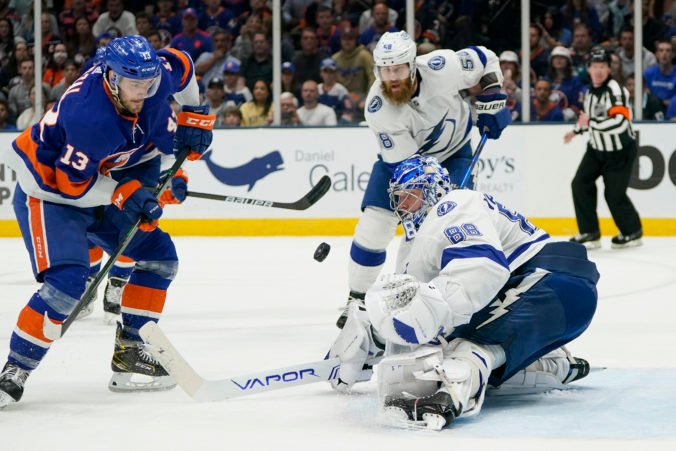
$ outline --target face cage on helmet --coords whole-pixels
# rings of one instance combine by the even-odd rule
[[[112,69],[110,70],[109,85],[111,91],[115,96],[119,97],[119,87],[122,80],[126,78],[130,80],[138,80],[126,77],[117,73]],[[155,95],[159,88],[161,80],[161,73],[155,77],[154,77],[153,81],[144,98],[149,98]]]
[[[424,173],[425,163],[419,168],[422,168],[423,173],[403,182],[390,181],[388,192],[390,199],[390,206],[402,223],[409,222],[413,224],[416,229],[420,226],[430,210],[452,187],[448,178],[446,170],[440,166],[433,172],[428,173]],[[422,191],[422,203],[420,208],[414,212],[404,212],[398,209],[400,192],[414,189],[418,189]],[[399,180],[406,177],[409,173],[404,173],[399,178]],[[437,171],[442,170],[441,174]]]

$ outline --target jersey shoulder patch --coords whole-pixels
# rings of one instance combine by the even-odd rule
[[[446,60],[444,56],[438,55],[437,55],[428,60],[427,65],[433,70],[439,70],[443,68],[446,64]]]
[[[457,203],[456,203],[452,201],[445,201],[440,203],[437,207],[436,212],[438,217],[441,217],[445,215],[457,207]]]
[[[383,105],[383,101],[381,97],[377,95],[375,95],[369,102],[368,106],[367,107],[367,111],[370,113],[374,113],[381,109],[382,105]]]

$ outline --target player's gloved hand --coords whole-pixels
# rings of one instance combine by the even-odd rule
[[[421,283],[413,276],[406,274],[385,274],[378,279],[366,293],[365,302],[369,320],[380,336],[384,339],[402,345],[415,345],[428,343],[441,335],[445,336],[451,333],[453,329],[453,316],[450,306],[444,299],[438,289],[432,284]]]
[[[177,154],[185,147],[190,147],[190,152],[187,158],[192,161],[198,160],[209,147],[213,139],[213,135],[212,131],[215,124],[216,116],[208,114],[209,110],[209,105],[201,105],[199,106],[183,106],[181,112],[177,115],[178,125],[174,139],[174,153]]]
[[[329,352],[329,358],[339,357],[341,364],[337,378],[331,381],[332,388],[342,392],[348,391],[356,382],[369,381],[373,373],[372,365],[366,365],[368,359],[375,356],[384,350],[384,345],[374,339],[370,323],[363,302],[355,299],[350,305],[346,322]]]
[[[167,204],[180,204],[186,199],[187,193],[187,184],[189,180],[187,174],[183,169],[179,169],[173,177],[168,187],[159,197],[159,203],[162,208]]]
[[[500,137],[502,130],[508,126],[512,121],[511,113],[506,106],[507,95],[499,92],[487,93],[476,96],[475,106],[478,116],[477,123],[480,133],[488,132],[488,139],[496,139]]]
[[[141,216],[142,222],[139,227],[140,230],[147,232],[154,230],[157,226],[158,220],[162,214],[162,208],[152,193],[144,188],[139,181],[134,179],[128,180],[123,179],[117,186],[112,197],[112,204],[123,213],[132,224]],[[121,222],[117,221],[118,225]]]

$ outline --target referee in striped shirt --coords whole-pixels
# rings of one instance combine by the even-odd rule
[[[590,89],[585,95],[582,112],[574,129],[565,134],[564,143],[569,143],[574,136],[588,131],[590,136],[585,153],[572,182],[573,197],[579,234],[569,240],[583,244],[589,249],[600,248],[600,228],[596,210],[597,204],[596,180],[602,175],[605,187],[604,196],[614,221],[620,231],[611,241],[613,249],[641,245],[642,230],[639,215],[626,193],[633,165],[637,155],[637,144],[632,126],[628,91],[610,76],[610,56],[601,46],[592,49],[588,63],[588,70],[591,81]]]

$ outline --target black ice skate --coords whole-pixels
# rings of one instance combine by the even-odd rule
[[[588,250],[596,249],[601,247],[601,237],[600,232],[596,232],[592,233],[582,233],[578,234],[570,239],[569,241],[578,243],[584,245]]]
[[[617,249],[632,247],[636,247],[642,245],[642,229],[636,232],[625,236],[621,233],[612,238],[611,243],[611,247]]]
[[[107,283],[103,300],[104,316],[104,324],[115,324],[119,318],[121,311],[121,300],[122,292],[127,282],[126,279],[115,277],[110,277]]]
[[[83,307],[77,315],[77,320],[85,318],[89,316],[93,313],[94,308],[97,297],[97,292],[95,291],[87,298]],[[86,283],[85,289],[86,290],[92,282],[96,276],[89,276]]]
[[[12,403],[18,402],[21,398],[23,394],[25,382],[28,377],[30,372],[10,363],[6,363],[0,375],[0,409],[1,409]]]
[[[343,329],[344,326],[347,319],[349,308],[352,302],[357,301],[363,302],[365,298],[365,294],[357,292],[350,291],[348,299],[346,305],[341,313],[341,314],[336,323],[336,325],[339,329]]]
[[[116,330],[115,349],[111,364],[113,374],[109,383],[109,389],[114,392],[147,391],[159,391],[171,389],[176,386],[176,382],[158,362],[146,351],[144,342],[127,340],[122,338],[122,324],[118,321]]]
[[[460,413],[462,408],[461,406],[456,407],[451,396],[445,388],[441,388],[434,394],[428,397],[418,398],[400,398],[391,397],[385,399],[384,407],[385,413],[388,418],[399,425],[405,425],[412,428],[418,428],[440,430],[446,426],[451,424]]]

